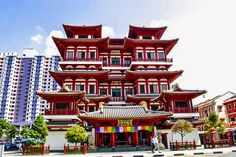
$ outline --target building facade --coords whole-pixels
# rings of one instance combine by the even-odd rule
[[[156,133],[156,129],[160,130],[164,143],[167,147],[170,140],[176,140],[177,136],[170,133],[170,129],[176,120],[181,119],[185,119],[191,121],[194,125],[198,125],[199,114],[193,109],[192,99],[207,92],[203,90],[185,90],[177,86],[171,91],[171,83],[179,77],[183,72],[182,70],[173,71],[169,70],[173,62],[168,55],[179,39],[167,40],[160,39],[167,27],[155,28],[151,28],[131,26],[129,28],[128,38],[101,38],[102,26],[77,26],[63,25],[67,38],[53,38],[63,60],[60,63],[62,71],[51,71],[50,74],[62,88],[57,92],[49,92],[38,91],[38,95],[50,103],[50,108],[45,111],[45,117],[48,121],[47,125],[50,130],[48,140],[52,149],[63,149],[59,144],[52,141],[53,137],[64,142],[65,144],[64,135],[66,128],[77,123],[92,126],[92,130],[90,133],[91,138],[96,147],[111,147],[115,148],[121,145],[135,146],[144,145],[150,145],[150,137]],[[187,140],[199,140],[199,137],[195,131]],[[130,138],[132,142],[128,142]]]
[[[220,119],[226,123],[230,122],[229,121],[227,115],[226,108],[224,104],[224,101],[230,98],[236,94],[232,92],[227,92],[221,95],[217,95],[217,96],[213,98],[200,103],[196,105],[195,106],[196,110],[198,110],[199,114],[201,119],[207,119],[210,114],[210,113],[214,112],[219,115]]]
[[[57,70],[59,66],[58,65],[59,60],[60,62],[60,57],[58,56],[47,57],[38,55],[36,56],[30,56],[24,51],[22,56],[15,53],[2,53],[0,56],[0,111],[0,118],[3,118],[15,125],[19,125],[30,124],[35,117],[40,114],[44,114],[44,110],[47,106],[47,102],[36,96],[36,91],[39,90],[45,91],[46,90],[58,90],[58,85],[52,78],[49,74],[49,70]],[[28,53],[30,53],[28,49]]]

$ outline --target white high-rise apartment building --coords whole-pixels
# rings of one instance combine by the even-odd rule
[[[0,118],[4,118],[15,125],[28,124],[39,114],[43,114],[44,110],[47,106],[47,102],[42,99],[36,95],[36,91],[41,90],[39,91],[57,90],[59,87],[52,77],[50,76],[49,71],[53,71],[58,69],[59,65],[60,57],[58,56],[47,57],[42,55],[32,55],[34,50],[28,49],[24,51],[22,56],[20,56],[15,53],[1,53],[0,56]]]

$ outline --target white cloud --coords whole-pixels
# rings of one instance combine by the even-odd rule
[[[44,28],[40,26],[36,25],[38,26],[35,27],[37,31],[42,32],[44,31]]]
[[[39,34],[37,34],[33,36],[32,35],[30,39],[34,42],[38,44],[41,44],[43,40],[43,36]]]
[[[198,8],[181,18],[170,21],[167,29],[163,37],[164,39],[177,38],[181,39],[173,49],[169,57],[173,57],[174,59],[172,70],[184,69],[183,76],[176,80],[178,81],[183,88],[196,89],[205,89],[209,92],[206,95],[206,100],[220,94],[222,94],[227,91],[231,91],[236,92],[236,75],[234,75],[236,64],[235,65],[236,51],[235,41],[236,31],[236,24],[233,19],[236,14],[236,8],[235,10],[236,1],[232,0],[225,1],[213,0],[207,1],[199,1],[200,4]],[[194,101],[196,102],[203,101],[202,97],[200,97]],[[154,19],[152,23],[154,25],[159,22]]]
[[[55,46],[53,39],[52,41],[52,36],[54,37],[58,37],[63,38],[64,36],[63,32],[59,30],[52,30],[46,39],[45,43],[46,49],[45,47],[45,51],[44,51],[46,56],[57,55],[59,55],[58,48],[57,50],[56,44]]]
[[[102,36],[103,38],[108,37],[114,37],[115,36],[114,29],[112,27],[106,26],[102,26]]]
[[[35,55],[39,55],[39,52],[37,51],[33,48],[27,48],[23,49],[23,56],[26,57],[34,57]]]

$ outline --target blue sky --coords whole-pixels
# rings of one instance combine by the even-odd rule
[[[236,1],[234,0],[20,0],[12,0],[10,1],[0,1],[0,52],[9,52],[13,51],[21,53],[24,48],[35,48],[41,54],[54,54],[58,53],[56,48],[50,37],[53,36],[63,37],[64,32],[62,28],[62,24],[86,25],[94,25],[101,24],[105,26],[103,32],[105,36],[118,37],[123,37],[127,35],[129,24],[133,25],[151,27],[168,26],[163,38],[168,39],[179,38],[180,40],[168,56],[174,58],[174,64],[171,70],[184,70],[183,76],[176,80],[183,88],[192,89],[207,89],[206,98],[210,98],[228,91],[236,92],[236,79],[235,70],[236,64],[235,60],[236,56],[236,48],[235,44],[236,30]],[[199,100],[203,100],[202,96]]]
[[[65,0],[28,0],[20,1],[14,0],[12,1],[0,1],[0,51],[13,51],[20,52],[23,48],[34,47],[42,51],[44,50],[44,46],[38,45],[31,41],[30,37],[38,33],[41,33],[42,36],[46,36],[53,30],[62,30],[62,24],[94,25],[101,24],[109,26],[113,28],[115,32],[115,36],[120,37],[127,35],[129,24],[143,26],[148,26],[151,20],[156,19],[172,19],[182,15],[193,6],[185,0],[181,2],[183,4],[179,5],[177,4],[180,2],[168,0],[149,0],[148,2],[145,0],[72,0],[67,1]],[[44,31],[40,32],[36,28],[36,26],[42,27]],[[181,11],[185,9],[185,12]]]

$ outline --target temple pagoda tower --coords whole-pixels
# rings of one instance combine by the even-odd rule
[[[62,71],[50,71],[51,75],[63,89],[57,92],[44,92],[38,91],[38,95],[47,100],[51,105],[45,113],[45,117],[48,121],[48,128],[52,131],[49,139],[63,134],[68,127],[77,123],[89,125],[94,128],[90,135],[96,147],[110,147],[117,148],[121,145],[137,146],[142,145],[150,145],[150,136],[155,133],[156,128],[164,130],[162,135],[166,146],[169,139],[168,132],[164,129],[169,129],[178,118],[185,118],[191,120],[192,122],[198,118],[198,113],[194,111],[192,104],[192,99],[206,92],[197,90],[184,90],[178,87],[173,91],[170,87],[172,82],[178,78],[183,72],[182,70],[170,71],[173,61],[168,55],[179,39],[165,40],[160,39],[167,27],[153,28],[130,26],[127,38],[101,38],[102,26],[79,26],[63,25],[67,38],[60,38],[52,37],[62,57],[60,64]],[[54,135],[53,132],[60,131],[62,131]]]

